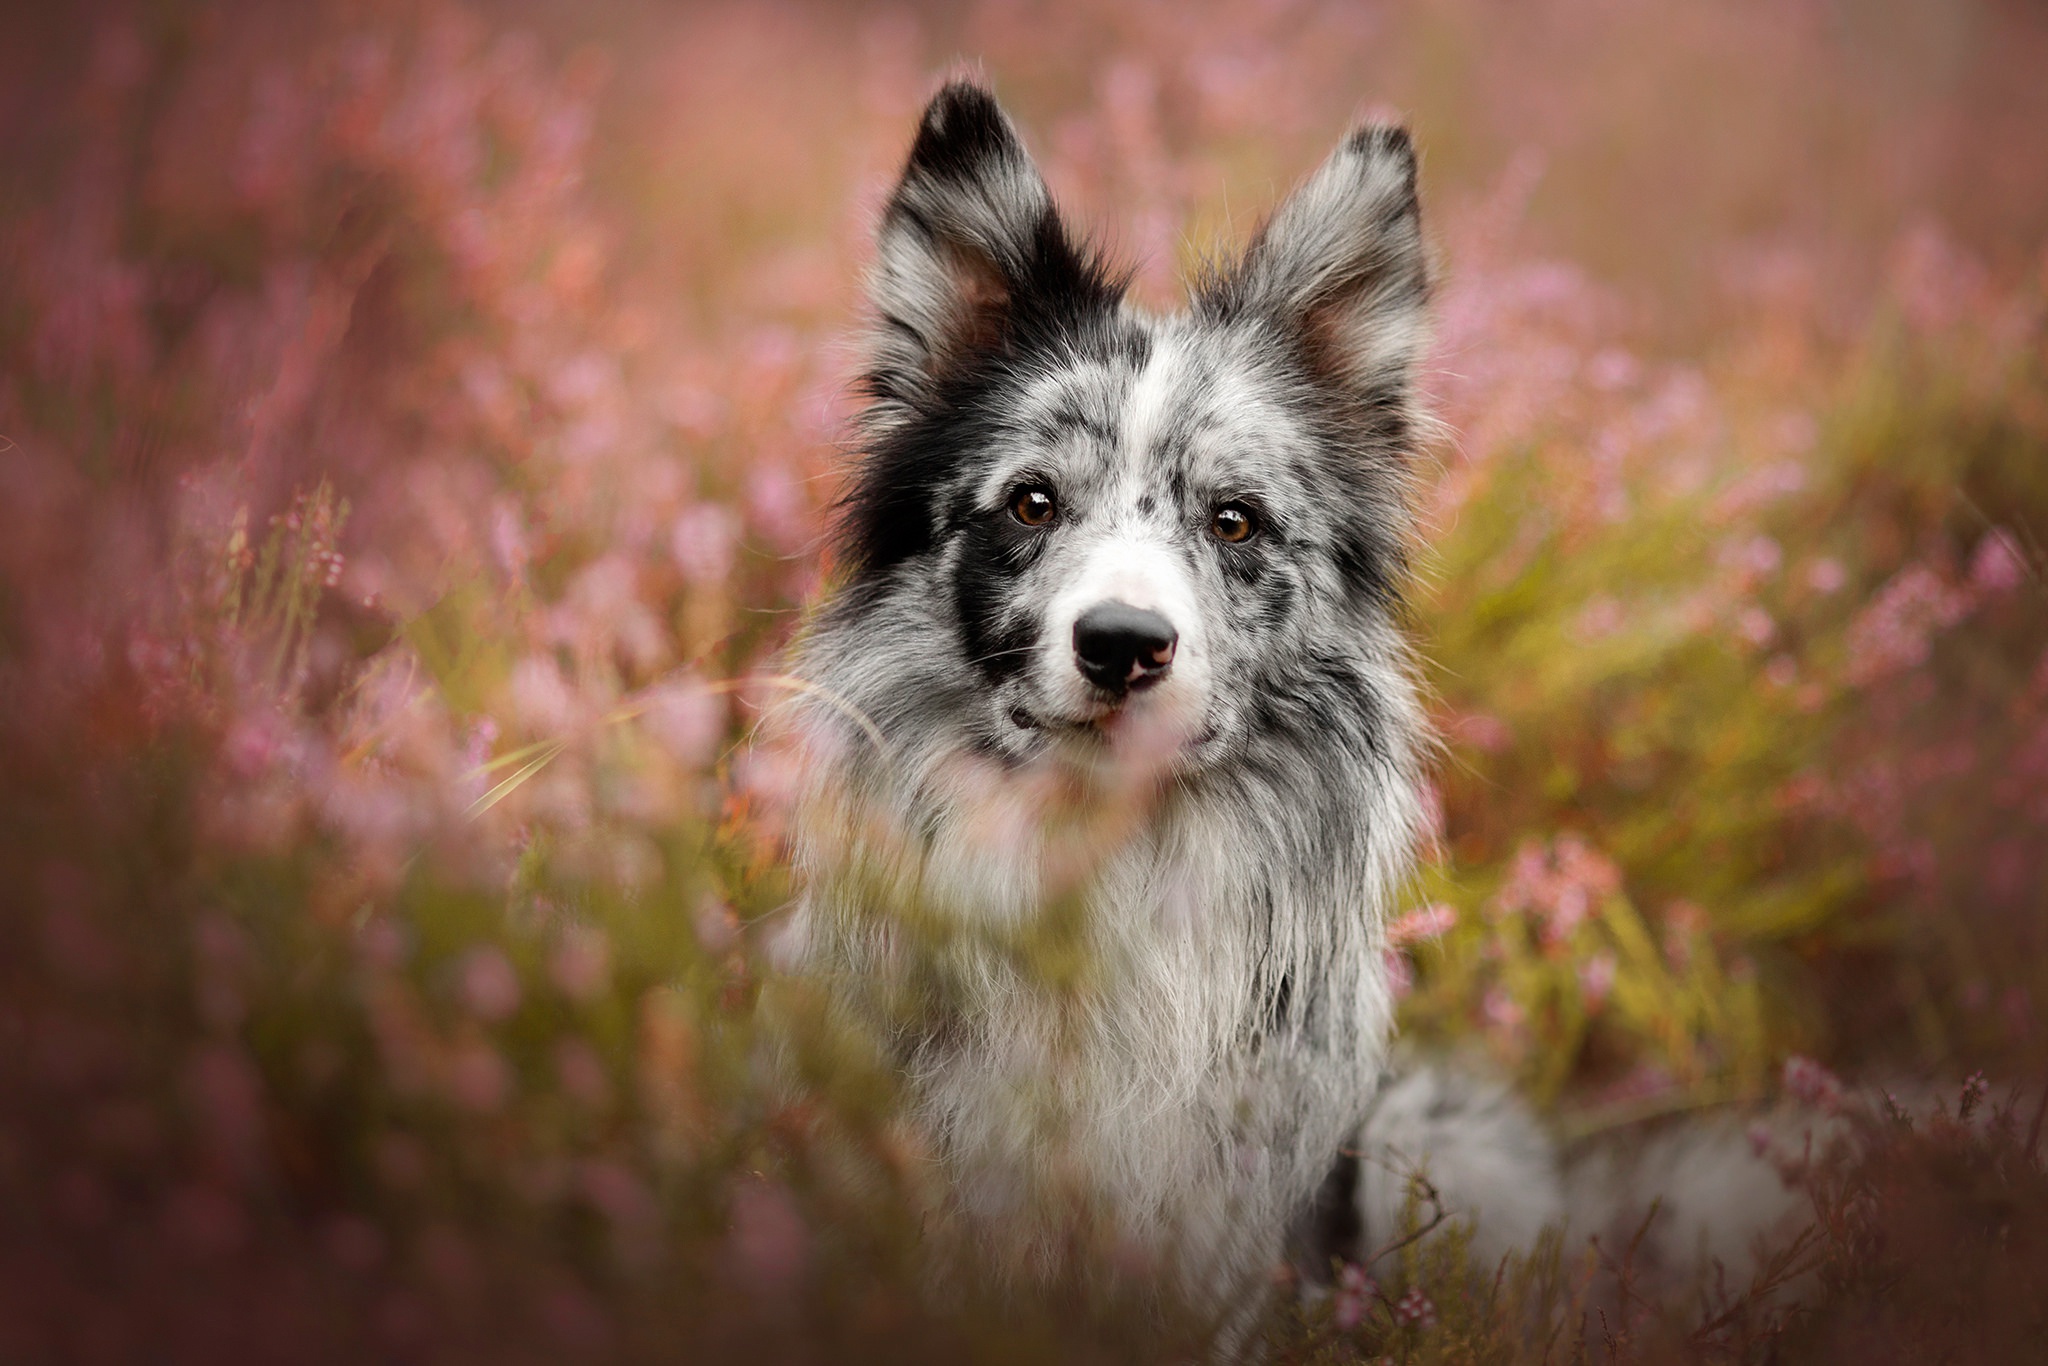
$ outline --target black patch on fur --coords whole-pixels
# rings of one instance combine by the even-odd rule
[[[962,180],[971,179],[988,160],[1023,155],[997,102],[989,92],[968,82],[954,81],[945,86],[929,103],[908,158],[906,173],[920,172],[941,179]]]
[[[1149,351],[1149,337],[1116,315],[1131,278],[1070,238],[1050,206],[993,263],[1002,276],[1003,298],[989,305],[972,344],[936,360],[933,373],[910,376],[883,366],[863,378],[865,397],[907,415],[872,435],[841,505],[832,543],[855,596],[903,562],[930,553],[937,545],[942,499],[1000,427],[1014,421],[1014,397],[1025,372],[1067,356],[1095,356],[1140,364]],[[934,102],[948,105],[941,132],[933,132],[929,119],[913,149],[906,177],[970,178],[982,159],[1016,148],[991,98],[972,87],[953,86]],[[900,190],[888,213],[909,214]]]
[[[1283,973],[1272,995],[1269,1005],[1267,1027],[1269,1034],[1279,1034],[1284,1032],[1288,1023],[1293,991],[1291,975]]]
[[[1357,1262],[1364,1256],[1364,1222],[1357,1203],[1361,1158],[1355,1153],[1355,1140],[1340,1151],[1307,1207],[1297,1216],[1290,1241],[1292,1262],[1306,1283],[1325,1287],[1333,1282],[1337,1262]]]
[[[1004,510],[974,516],[962,530],[960,552],[953,585],[955,609],[967,660],[994,686],[1016,675],[1027,663],[1027,652],[1039,636],[1040,622],[1029,613],[1007,615],[1005,609],[1012,601],[1008,585],[1037,559],[1057,527],[1030,528],[1018,523]]]

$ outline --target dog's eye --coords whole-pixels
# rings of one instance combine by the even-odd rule
[[[1257,529],[1256,519],[1250,509],[1241,504],[1231,503],[1218,508],[1213,517],[1211,527],[1212,534],[1219,540],[1229,543],[1241,543],[1251,538]]]
[[[1050,491],[1041,486],[1033,486],[1019,488],[1011,495],[1009,510],[1017,521],[1027,526],[1034,527],[1042,525],[1051,519],[1056,510],[1056,503]]]

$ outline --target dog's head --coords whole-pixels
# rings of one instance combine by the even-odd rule
[[[1417,421],[1411,386],[1423,341],[1427,276],[1409,138],[1399,127],[1361,126],[1278,209],[1239,259],[1199,282],[1186,314],[1155,318],[1123,302],[1124,283],[1068,231],[1011,124],[984,89],[953,83],[931,102],[882,223],[870,289],[876,320],[867,373],[866,454],[847,504],[838,550],[852,610],[904,590],[943,598],[956,638],[929,644],[955,653],[977,699],[972,726],[985,746],[1014,757],[1136,729],[1168,737],[1177,759],[1199,765],[1289,711],[1340,705],[1365,682],[1348,664],[1384,636],[1403,572],[1404,477]]]

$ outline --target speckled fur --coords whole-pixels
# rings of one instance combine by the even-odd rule
[[[1358,1125],[1379,1079],[1392,1012],[1380,928],[1417,836],[1425,727],[1397,617],[1408,533],[1404,491],[1418,428],[1411,381],[1423,342],[1427,281],[1409,140],[1398,128],[1361,127],[1282,205],[1239,262],[1196,284],[1187,313],[1154,317],[1122,300],[1122,281],[1069,235],[1012,127],[985,91],[956,83],[931,103],[879,234],[862,451],[837,541],[837,581],[796,648],[794,670],[816,690],[799,709],[811,787],[797,858],[808,883],[793,935],[806,970],[836,985],[847,1010],[883,1023],[956,1194],[951,1212],[994,1231],[986,1246],[1021,1276],[1054,1273],[1068,1249],[1058,1222],[1033,1216],[1077,1194],[1142,1262],[1176,1264],[1194,1286],[1234,1292],[1279,1263],[1285,1238]],[[1049,991],[1009,938],[1057,901],[1070,857],[1056,815],[1075,774],[1096,780],[1096,809],[1126,816],[1122,834],[1090,855],[1074,924],[1089,972],[1079,990]],[[1160,611],[1180,633],[1167,681],[1120,702],[1091,690],[1072,662],[1073,616],[1104,597]],[[1239,546],[1207,534],[1214,507],[1228,500],[1256,509],[1258,535]],[[1027,529],[1005,507],[1024,483],[1057,491],[1054,523]],[[937,917],[937,942],[848,888],[856,883]],[[916,982],[926,1006],[910,1021],[879,1006]]]
[[[1312,1278],[1396,1235],[1409,1172],[1424,1169],[1487,1259],[1530,1244],[1544,1226],[1610,1233],[1663,1199],[1659,1256],[1732,1255],[1751,1233],[1788,1218],[1784,1187],[1737,1135],[1690,1128],[1639,1145],[1599,1145],[1568,1166],[1538,1120],[1506,1089],[1456,1067],[1391,1065],[1382,925],[1417,842],[1426,729],[1400,621],[1410,531],[1405,490],[1425,422],[1413,398],[1429,292],[1411,146],[1402,129],[1361,126],[1277,208],[1240,257],[1194,282],[1185,312],[1155,317],[1124,301],[1123,280],[1069,233],[1012,126],[985,90],[954,83],[932,100],[878,234],[860,452],[835,542],[835,578],[795,649],[791,668],[808,686],[792,712],[807,783],[795,859],[805,885],[787,940],[798,964],[881,1038],[910,1084],[913,1116],[944,1166],[944,1211],[998,1267],[1027,1279],[1071,1270],[1075,1209],[1100,1215],[1123,1264],[1178,1271],[1185,1289],[1242,1303],[1287,1254]],[[1104,600],[1154,611],[1179,633],[1170,672],[1156,688],[1108,696],[1076,669],[1076,617]],[[1208,534],[1222,505],[1251,512],[1257,535],[1237,545]],[[1058,512],[1040,526],[1011,515],[1019,489],[1055,497]]]

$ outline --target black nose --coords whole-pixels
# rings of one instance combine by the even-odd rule
[[[1073,634],[1077,667],[1093,685],[1117,694],[1153,685],[1166,677],[1173,660],[1178,634],[1165,618],[1154,612],[1111,600],[1089,608],[1076,621]]]

